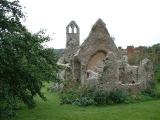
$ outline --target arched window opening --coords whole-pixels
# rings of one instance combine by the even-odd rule
[[[78,32],[76,27],[74,27],[74,33],[77,33]]]
[[[72,29],[70,25],[69,27],[68,30],[69,28],[69,33],[72,33]]]

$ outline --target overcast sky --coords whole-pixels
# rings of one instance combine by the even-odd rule
[[[106,23],[106,26],[111,36],[115,37],[115,42],[117,46],[121,46],[125,48],[128,45],[132,45],[137,46],[141,45],[146,46],[150,46],[156,43],[160,43],[160,0],[20,0],[21,5],[27,7],[23,10],[28,14],[26,20],[23,24],[32,32],[37,32],[41,29],[47,29],[47,33],[52,37],[52,41],[46,44],[48,47],[61,48],[65,47],[66,36],[66,32],[65,28],[71,20],[75,20],[80,28],[80,41],[81,43],[85,40],[89,33],[93,24],[94,24],[99,17]]]

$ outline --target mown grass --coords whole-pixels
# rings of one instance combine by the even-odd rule
[[[36,99],[37,105],[35,109],[29,109],[25,106],[21,106],[21,108],[18,112],[16,117],[11,120],[160,120],[160,100],[155,100],[137,103],[131,104],[123,104],[108,106],[96,106],[80,107],[72,105],[60,105],[58,95],[53,93],[46,92],[47,101],[42,101],[38,96]]]

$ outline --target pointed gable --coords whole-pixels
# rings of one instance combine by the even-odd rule
[[[97,53],[95,52],[101,51],[107,54],[108,51],[110,51],[114,52],[117,57],[119,56],[118,50],[115,44],[114,43],[114,42],[110,36],[110,35],[106,27],[106,24],[100,19],[99,18],[93,26],[89,34],[89,35],[80,47],[80,50],[76,54],[75,58],[80,59],[77,61],[81,61],[82,63],[82,64],[86,65],[91,57],[92,56],[95,54]]]
[[[106,24],[102,21],[103,20],[99,18],[93,26],[91,30],[91,32],[95,32],[99,31],[100,32],[104,32],[109,35],[109,33],[106,27]]]

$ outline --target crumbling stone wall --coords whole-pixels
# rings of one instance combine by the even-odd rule
[[[151,88],[153,83],[153,67],[152,63],[149,59],[145,59],[141,62],[140,66],[132,66],[127,63],[122,59],[120,60],[116,60],[114,54],[115,53],[110,52],[107,56],[104,63],[104,69],[100,78],[103,79],[98,82],[100,83],[104,90],[110,91],[114,89],[120,89],[129,90],[134,92],[138,92],[142,90],[144,90],[148,88]]]
[[[80,47],[79,44],[79,28],[76,23],[72,21],[67,27],[67,39],[66,48],[63,55],[60,59],[59,62],[65,69],[61,71],[60,75],[63,80],[67,79],[67,80],[71,79],[76,81],[77,82],[82,85],[85,85],[94,86],[100,89],[104,89],[108,91],[110,91],[114,89],[120,89],[131,90],[135,92],[150,88],[153,82],[153,66],[151,61],[147,59],[145,59],[141,62],[140,66],[132,66],[127,63],[126,59],[123,58],[121,53],[117,48],[106,27],[104,22],[100,19],[93,25],[93,26],[89,35],[82,45]],[[68,29],[70,26],[71,28],[71,34]],[[73,28],[74,28],[78,29],[75,33]]]
[[[106,53],[102,51],[98,51],[92,56],[91,57],[87,65],[87,70],[91,70],[97,72],[99,72],[99,70],[102,66],[104,58],[105,60],[106,54]]]
[[[92,74],[94,71],[96,74],[100,74],[98,73],[102,68],[101,68],[103,61],[103,60],[109,51],[110,51],[114,52],[116,59],[120,59],[121,57],[117,48],[115,44],[114,43],[113,39],[111,38],[109,33],[104,22],[100,19],[98,19],[98,21],[94,24],[88,37],[87,38],[80,47],[78,51],[75,53],[74,57],[74,61],[79,60],[81,64],[81,84],[85,84],[89,78],[87,77],[91,75],[86,75],[92,73],[90,72],[86,72],[89,70],[93,70]],[[74,66],[73,69],[75,69]]]
[[[139,79],[141,83],[142,81],[142,86],[144,89],[152,87],[153,83],[154,83],[153,78],[154,78],[153,75],[154,77],[153,69],[153,65],[151,61],[152,60],[150,60],[146,58],[145,59],[141,61],[139,68]]]
[[[108,53],[104,61],[104,65],[103,69],[102,76],[101,78],[104,83],[105,84],[109,83],[113,83],[118,82],[118,76],[119,78],[118,74],[119,70],[118,72],[118,61],[115,56],[113,52],[108,52]]]

